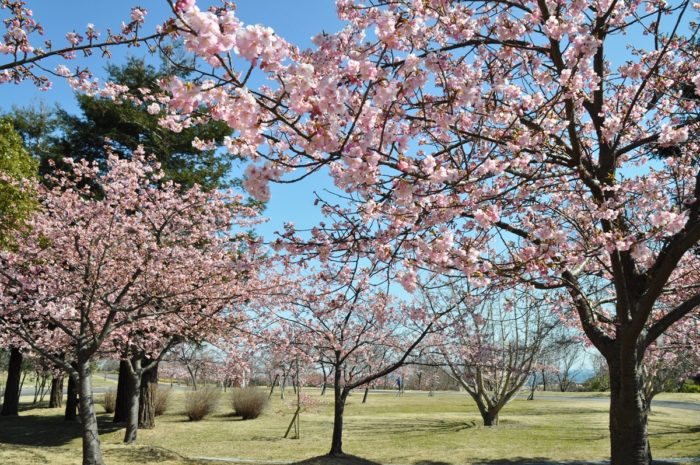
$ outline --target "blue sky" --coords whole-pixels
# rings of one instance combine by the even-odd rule
[[[33,10],[35,19],[44,26],[47,38],[51,39],[55,47],[67,45],[65,34],[74,30],[82,34],[88,23],[93,23],[97,30],[104,31],[108,28],[119,30],[122,21],[128,21],[131,6],[140,5],[148,10],[144,31],[148,33],[169,16],[170,12],[165,0],[91,0],[33,0],[28,3]],[[237,5],[237,15],[246,23],[260,23],[272,27],[280,36],[302,47],[311,46],[311,37],[324,30],[331,32],[343,27],[336,17],[334,0],[238,0]],[[275,231],[281,229],[284,222],[291,221],[302,228],[315,225],[321,216],[313,205],[313,189],[332,187],[330,181],[315,176],[305,181],[291,185],[272,185],[272,198],[264,215],[271,219],[268,223],[259,227],[259,232],[270,239]],[[48,91],[39,91],[31,83],[0,85],[1,108],[3,112],[9,111],[13,105],[21,106],[36,105],[42,102],[50,107],[58,104],[68,111],[78,111],[73,92],[64,81],[54,80],[54,87]],[[112,63],[123,63],[128,55],[143,56],[148,53],[144,48],[113,48]],[[88,67],[98,76],[102,76],[105,61],[97,56],[86,59],[75,60],[75,64]],[[221,3],[211,0],[198,0],[200,8]],[[62,61],[58,58],[48,64],[52,68]]]

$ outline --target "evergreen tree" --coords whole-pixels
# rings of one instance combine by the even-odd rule
[[[0,122],[0,247],[8,247],[8,232],[21,226],[35,206],[35,200],[31,188],[23,185],[23,180],[34,177],[37,171],[37,165],[23,146],[22,139],[13,126],[12,122],[3,118]]]
[[[158,125],[160,114],[150,114],[147,110],[148,103],[123,102],[104,97],[75,94],[81,112],[76,115],[60,108],[50,111],[42,107],[35,109],[13,109],[12,117],[28,148],[40,162],[40,174],[51,173],[64,157],[81,158],[104,163],[110,151],[127,159],[139,145],[143,146],[146,153],[153,156],[160,162],[165,173],[165,180],[172,180],[188,188],[196,183],[207,189],[227,186],[235,181],[227,178],[233,158],[220,150],[200,150],[191,145],[194,139],[213,140],[220,144],[231,131],[224,122],[214,122],[201,126],[183,129],[179,134]],[[138,94],[140,89],[150,92],[157,89],[157,81],[171,71],[165,67],[160,71],[138,58],[130,58],[123,66],[111,65],[107,67],[108,80],[127,87]]]

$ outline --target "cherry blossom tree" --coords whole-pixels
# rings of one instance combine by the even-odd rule
[[[106,59],[111,58],[111,49],[118,46],[133,47],[146,46],[153,51],[159,40],[165,36],[167,28],[159,27],[150,34],[142,34],[147,10],[141,7],[132,7],[130,18],[122,23],[121,31],[115,32],[109,29],[103,34],[93,23],[88,24],[82,32],[70,31],[65,34],[65,42],[55,45],[51,39],[41,39],[46,34],[43,26],[35,18],[33,10],[27,7],[27,2],[20,0],[1,0],[0,9],[5,16],[3,22],[4,29],[0,46],[0,56],[4,57],[0,65],[0,83],[19,83],[26,80],[32,81],[40,90],[49,90],[52,85],[51,78],[67,78],[72,86],[86,90],[96,91],[97,86],[90,71],[86,67],[76,66],[72,71],[64,64],[60,64],[53,70],[47,68],[44,62],[53,57],[59,58],[63,61],[76,59],[81,56],[91,56],[96,52]]]
[[[3,265],[0,280],[0,322],[39,354],[65,369],[78,386],[83,439],[83,464],[103,464],[92,397],[90,362],[100,349],[120,344],[134,328],[147,322],[150,328],[148,339],[158,340],[163,337],[159,327],[175,312],[186,322],[189,315],[214,315],[250,295],[246,287],[255,277],[254,261],[249,260],[255,253],[255,243],[249,242],[246,234],[235,235],[231,228],[248,226],[255,212],[242,205],[242,197],[215,192],[204,192],[196,186],[184,192],[171,182],[160,186],[155,182],[163,174],[138,154],[131,160],[110,159],[107,172],[85,162],[73,162],[73,177],[56,175],[53,188],[37,188],[41,207],[29,223],[29,232],[16,238],[18,251],[4,251],[0,257]],[[59,357],[56,349],[70,347],[70,356]],[[167,334],[169,328],[165,325],[160,329]],[[99,191],[99,200],[94,194],[90,189]]]
[[[430,340],[434,346],[434,358],[443,368],[474,400],[482,417],[485,427],[498,425],[499,413],[519,392],[532,373],[543,353],[549,338],[558,321],[547,308],[547,304],[520,289],[515,289],[508,293],[484,292],[466,299],[462,305],[457,305],[443,320],[444,329]],[[448,295],[447,302],[455,299]]]
[[[299,237],[291,227],[285,237],[291,250],[326,259],[336,253],[357,253],[371,261],[395,264],[406,289],[413,290],[419,267],[458,272],[474,282],[500,279],[507,275],[566,298],[561,309],[575,313],[586,336],[607,361],[611,382],[611,461],[613,465],[650,463],[642,363],[646,349],[669,328],[698,307],[700,296],[692,287],[698,256],[690,252],[700,239],[700,179],[696,161],[700,72],[690,2],[571,0],[555,3],[545,0],[463,2],[369,1],[339,0],[337,9],[347,26],[336,34],[319,34],[312,49],[300,50],[261,25],[243,25],[232,6],[204,11],[192,0],[171,3],[176,20],[173,34],[202,59],[203,82],[184,82],[175,78],[164,83],[170,115],[162,122],[175,130],[198,122],[194,110],[205,105],[213,118],[227,122],[236,133],[229,150],[250,158],[246,186],[253,195],[266,200],[270,181],[290,182],[327,168],[345,201],[320,200],[321,207],[341,219]],[[251,88],[248,76],[260,69],[270,81],[266,87]]]
[[[342,438],[345,403],[352,390],[370,383],[400,368],[426,335],[431,331],[435,318],[411,304],[399,301],[373,286],[366,270],[343,267],[329,267],[317,271],[300,270],[295,274],[288,273],[296,284],[295,290],[284,296],[277,296],[268,303],[263,312],[274,319],[268,326],[271,340],[285,343],[284,353],[290,358],[320,362],[333,368],[334,408],[334,422],[330,453],[333,457],[343,455]],[[371,359],[378,351],[384,353],[383,360]]]
[[[127,389],[121,395],[125,395],[126,425],[124,443],[135,442],[138,428],[155,428],[155,392],[157,380],[157,369],[159,363],[170,350],[180,362],[184,363],[190,373],[195,390],[198,371],[204,376],[219,380],[221,366],[208,351],[201,350],[204,345],[219,338],[234,339],[241,335],[228,323],[239,320],[228,312],[224,312],[220,305],[196,312],[172,311],[165,315],[157,315],[157,321],[152,318],[143,318],[119,339],[114,340],[115,346],[113,350],[120,354],[126,368]],[[227,372],[234,378],[234,368],[231,364],[242,361],[233,353],[232,344],[226,344],[229,348],[226,357]],[[246,368],[239,363],[237,375],[241,375]],[[240,344],[246,344],[246,338],[241,338]]]
[[[201,10],[194,0],[169,1],[174,17],[163,30],[201,58],[201,79],[186,82],[176,78],[162,82],[165,94],[155,103],[172,113],[161,122],[175,131],[202,121],[199,110],[206,106],[209,117],[226,122],[237,132],[226,144],[230,152],[251,158],[245,187],[262,201],[269,196],[269,181],[287,182],[328,171],[343,194],[343,202],[319,201],[324,210],[339,219],[299,237],[291,226],[282,240],[292,250],[325,259],[341,253],[355,253],[397,275],[407,290],[413,291],[419,268],[462,274],[474,283],[515,279],[562,296],[561,312],[573,312],[590,342],[606,359],[611,381],[611,464],[647,464],[651,461],[643,396],[645,352],[667,329],[697,310],[697,255],[691,252],[700,238],[700,180],[696,161],[700,72],[691,9],[700,7],[688,1],[534,0],[466,2],[450,1],[337,1],[338,14],[348,25],[338,33],[317,35],[312,49],[302,51],[263,26],[242,24],[231,2],[210,10]],[[269,81],[267,86],[252,89],[250,75],[261,72]]]
[[[205,376],[208,371],[213,371],[214,362],[214,358],[203,341],[191,341],[180,343],[173,348],[167,358],[168,361],[177,364],[187,372],[187,384],[191,385],[195,391],[198,387],[198,380]],[[178,377],[182,380],[182,374]]]

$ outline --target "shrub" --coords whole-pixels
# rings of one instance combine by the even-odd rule
[[[112,389],[110,389],[105,392],[102,404],[104,409],[106,413],[114,413],[116,406],[116,392]]]
[[[170,393],[170,389],[158,386],[155,393],[154,406],[155,404],[155,415],[158,416],[162,415],[167,409],[169,401]]]
[[[253,387],[250,387],[242,389],[238,388],[233,390],[232,403],[236,416],[241,416],[244,420],[255,419],[261,415],[268,403],[268,396],[266,392]]]
[[[185,412],[191,421],[199,421],[214,411],[218,403],[220,395],[220,391],[215,387],[209,386],[198,390],[187,392],[185,399]]]
[[[603,392],[609,390],[609,378],[606,374],[601,376],[595,376],[590,378],[582,384],[580,391],[595,392]]]
[[[686,393],[700,393],[700,386],[699,384],[695,384],[692,380],[686,380],[683,384],[679,390],[679,392]]]

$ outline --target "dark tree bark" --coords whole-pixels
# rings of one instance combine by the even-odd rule
[[[651,461],[651,450],[649,446],[647,425],[648,417],[643,387],[644,386],[641,363],[636,363],[633,358],[621,356],[615,349],[608,360],[608,365],[610,377],[610,411],[611,465],[649,465]]]
[[[155,428],[155,401],[158,379],[158,365],[156,364],[153,368],[144,372],[142,376],[139,400],[139,417],[138,424],[139,428],[150,429]]]
[[[127,366],[129,362],[125,360],[121,360],[120,362],[116,395],[115,408],[113,419],[113,423],[122,423],[127,421],[128,414],[129,398],[131,394],[130,389],[131,384],[129,379],[128,366]]]
[[[51,388],[49,403],[49,408],[58,408],[62,407],[63,403],[63,374],[52,377]]]
[[[487,405],[482,401],[476,397],[472,396],[476,403],[483,421],[484,426],[488,427],[497,426],[499,422],[499,414],[504,404]]]
[[[547,384],[546,373],[544,369],[541,370],[541,375],[543,386],[543,391],[547,391]]]
[[[336,368],[334,375],[335,380],[334,387],[334,419],[331,449],[328,455],[337,457],[345,455],[344,454],[342,447],[343,422],[344,408],[349,392],[350,391],[341,387],[341,375],[340,370]]]
[[[139,400],[141,384],[141,373],[135,373],[129,376],[129,397],[128,395],[127,417],[126,421],[127,425],[124,438],[124,443],[132,443],[136,441],[137,437],[139,412]]]
[[[65,415],[64,419],[67,421],[76,421],[78,417],[77,413],[78,409],[78,394],[77,385],[75,381],[72,376],[68,377],[67,395],[66,402]]]
[[[21,366],[23,358],[21,351],[13,346],[10,352],[10,357],[8,369],[8,373],[2,409],[0,415],[5,416],[18,416],[18,411],[20,394],[21,372]]]
[[[489,411],[481,412],[481,413],[484,424],[484,426],[490,427],[491,426],[497,426],[499,422],[499,419],[498,412]]]
[[[363,404],[366,403],[368,395],[369,389],[369,387],[365,387],[364,393],[362,401]]]
[[[140,413],[143,413],[148,423],[153,427],[155,423],[155,391],[157,380],[157,370],[158,359],[150,359],[141,354],[134,356],[126,366],[128,372],[129,390],[127,413],[127,422],[124,440],[125,443],[132,443],[136,441],[138,429],[140,424]],[[147,376],[154,376],[153,382],[141,383]],[[144,405],[143,410],[141,406],[142,402],[153,405]],[[144,392],[144,390],[153,392]],[[140,398],[144,395],[144,399]]]
[[[83,358],[81,357],[78,363],[78,383],[80,411],[80,417],[82,425],[82,435],[83,465],[105,465],[101,451],[97,421],[92,395],[90,361],[88,357]]]

